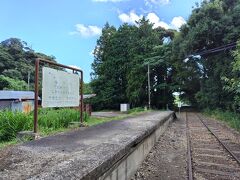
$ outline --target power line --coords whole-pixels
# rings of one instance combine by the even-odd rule
[[[237,42],[233,42],[225,45],[210,49],[202,51],[203,52],[198,52],[188,56],[188,57],[192,57],[195,56],[200,55],[200,56],[209,54],[223,51],[235,48],[237,46]]]

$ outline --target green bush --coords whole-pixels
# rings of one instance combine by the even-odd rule
[[[79,122],[80,118],[80,114],[78,110],[72,109],[63,108],[59,109],[54,109],[49,108],[45,109],[39,109],[38,118],[38,125],[40,132],[48,133],[49,132],[53,131],[57,131],[58,129],[67,128],[70,122]],[[20,112],[4,111],[0,111],[0,141],[8,141],[13,139],[16,138],[17,133],[21,131],[25,131],[27,130],[29,131],[33,129],[33,113],[29,114],[25,114]],[[83,116],[85,122],[89,118],[87,114],[85,112]]]
[[[239,131],[240,131],[240,115],[239,113],[235,113],[230,111],[226,111],[219,109],[213,110],[207,109],[206,108],[204,112],[207,116],[208,115],[214,118],[225,122],[231,127]]]
[[[135,108],[128,110],[128,114],[129,113],[141,112],[145,110],[144,109],[143,107],[138,107],[136,108]]]
[[[18,112],[4,111],[0,111],[0,141],[5,141],[10,140],[16,137],[16,134],[20,131],[28,130],[31,129],[33,122],[33,118],[31,115],[27,115],[23,113]]]

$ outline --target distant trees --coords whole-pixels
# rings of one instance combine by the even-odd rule
[[[21,40],[17,38],[10,38],[5,40],[0,43],[0,90],[28,90],[28,75],[30,72],[30,90],[34,90],[34,80],[35,66],[35,62],[36,58],[41,58],[46,59],[51,61],[55,61],[55,57],[53,56],[48,56],[42,53],[35,52],[32,48],[30,48],[26,42]],[[92,89],[89,84],[90,83],[84,83],[84,93],[86,94],[90,94],[92,93]],[[41,68],[40,71],[41,73]]]
[[[27,83],[25,81],[11,78],[3,75],[0,75],[0,89],[3,90],[27,90]]]
[[[31,74],[30,79],[30,89],[33,89],[34,77],[34,66],[35,60],[37,57],[41,57],[50,60],[54,60],[54,57],[50,57],[44,54],[34,52],[30,47],[28,47],[27,43],[16,38],[12,38],[5,40],[0,43],[0,90],[4,89],[19,90],[27,90],[28,73],[30,73]]]

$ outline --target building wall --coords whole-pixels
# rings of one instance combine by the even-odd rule
[[[34,100],[30,100],[22,102],[22,112],[27,113],[29,113],[34,110]]]
[[[9,109],[11,109],[11,101],[0,101],[0,110]]]
[[[28,113],[34,110],[34,100],[20,101],[21,102],[10,100],[8,101],[0,101],[0,110],[2,110],[6,109],[14,111],[18,111],[26,113]]]
[[[34,108],[34,100],[28,100],[26,101],[16,102],[12,102],[11,107],[12,111],[18,111],[22,112],[27,113],[31,112]]]

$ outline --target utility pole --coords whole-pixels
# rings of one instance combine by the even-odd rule
[[[151,98],[150,95],[151,97],[150,84],[150,71],[149,62],[148,64],[148,101],[149,109],[151,109]]]
[[[30,88],[30,71],[28,71],[28,92]]]

